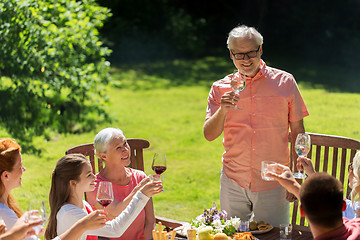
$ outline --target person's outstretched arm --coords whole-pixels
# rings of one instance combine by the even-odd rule
[[[293,194],[299,199],[300,199],[300,197],[299,193],[301,185],[296,181],[289,167],[279,164],[275,164],[277,169],[276,173],[268,172],[266,175],[273,178],[277,181],[289,192]]]
[[[85,217],[76,222],[70,229],[56,238],[54,239],[67,240],[75,240],[79,239],[84,232],[88,230],[92,230],[100,228],[104,226],[107,220],[106,218],[105,211],[103,210],[96,210]]]

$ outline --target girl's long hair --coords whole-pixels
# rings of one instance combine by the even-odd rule
[[[354,206],[355,201],[356,201],[360,200],[360,150],[359,153],[358,151],[353,159],[353,163],[352,165],[353,167],[354,181],[352,190],[350,194],[351,198],[354,208],[355,208],[355,204]],[[357,215],[358,216],[360,216],[359,208],[358,210],[354,209]]]
[[[69,201],[71,192],[70,185],[70,180],[74,180],[78,181],[81,174],[84,166],[90,162],[84,155],[80,154],[68,154],[60,159],[57,163],[52,175],[51,187],[49,195],[49,203],[51,212],[49,218],[49,222],[46,229],[45,235],[45,239],[54,239],[57,235],[57,221],[56,216],[61,207]]]
[[[18,143],[8,138],[0,138],[0,176],[5,171],[11,172],[13,169],[17,158],[20,153],[21,149]],[[7,203],[10,209],[12,209],[19,218],[23,213],[14,199],[10,193],[7,199]],[[0,196],[4,196],[3,195],[5,191],[5,186],[1,180],[1,177],[0,179]]]

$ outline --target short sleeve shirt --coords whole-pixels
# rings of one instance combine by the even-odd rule
[[[261,60],[260,71],[252,78],[246,78],[246,87],[239,95],[240,99],[237,106],[243,110],[230,109],[225,119],[224,130],[223,144],[225,151],[222,156],[223,168],[225,175],[234,181],[240,186],[246,189],[251,187],[251,191],[256,192],[270,190],[280,186],[278,182],[274,181],[264,181],[261,177],[261,161],[273,161],[288,166],[290,153],[288,141],[289,123],[301,120],[305,117],[309,115],[295,80],[292,75],[284,71],[269,67]],[[207,119],[214,115],[220,106],[220,101],[223,94],[232,90],[230,86],[230,74],[222,79],[217,81],[212,86],[208,98],[208,104],[206,118]]]

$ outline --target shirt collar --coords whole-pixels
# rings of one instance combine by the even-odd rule
[[[259,79],[263,76],[265,76],[266,71],[265,67],[266,69],[266,65],[265,63],[261,58],[260,61],[260,68],[257,74],[253,77],[246,77],[246,80],[250,80],[250,81],[254,80],[258,80]]]

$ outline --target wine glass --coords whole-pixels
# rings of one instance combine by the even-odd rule
[[[45,227],[47,219],[47,215],[46,208],[44,200],[39,200],[33,199],[29,201],[29,205],[28,208],[29,212],[27,216],[27,219],[29,223],[39,220],[43,220],[42,224],[40,226],[36,226],[32,228],[35,230],[36,235],[40,235],[39,234],[44,227]],[[32,212],[35,210],[37,213]]]
[[[245,72],[243,71],[239,72],[238,76],[237,78],[236,73],[238,73],[238,70],[234,70],[232,75],[230,84],[233,90],[236,94],[239,94],[245,87],[245,82],[246,84],[245,77]],[[236,107],[238,106],[234,106],[233,109],[241,110],[243,109]]]
[[[114,199],[113,192],[112,183],[110,182],[101,181],[99,184],[96,197],[97,202],[105,209]]]
[[[295,150],[299,157],[304,157],[309,153],[311,145],[311,142],[310,135],[306,133],[299,133],[297,136],[295,143]],[[294,177],[299,179],[303,179],[307,176],[299,171],[298,172],[293,174]]]
[[[158,175],[162,175],[161,174],[166,171],[167,167],[166,166],[166,154],[161,154],[155,153],[153,158],[152,167],[153,171]]]
[[[153,170],[156,174],[157,175],[161,176],[160,180],[163,182],[163,178],[161,174],[165,172],[167,168],[166,165],[166,154],[163,154],[155,153],[153,158],[152,167]],[[163,189],[162,191],[164,191]]]

